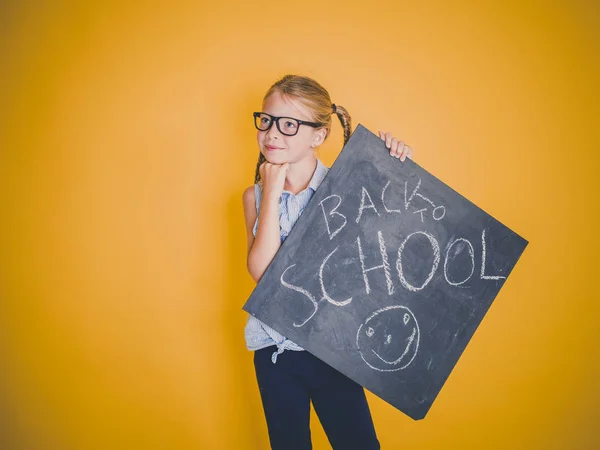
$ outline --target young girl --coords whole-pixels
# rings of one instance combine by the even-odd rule
[[[243,198],[244,214],[248,240],[247,268],[257,283],[328,171],[314,152],[326,140],[331,128],[332,114],[337,115],[344,130],[344,145],[351,135],[351,119],[345,108],[332,103],[328,92],[313,79],[294,75],[287,75],[273,85],[265,95],[261,112],[253,113],[260,152],[255,175],[255,184],[244,191]],[[267,423],[271,447],[275,450],[312,449],[309,424],[311,401],[333,448],[337,450],[368,450],[380,448],[363,388],[254,317],[250,315],[245,330],[247,349],[255,351],[254,360],[257,379]],[[387,133],[378,132],[393,156],[403,159],[411,157],[412,149]]]

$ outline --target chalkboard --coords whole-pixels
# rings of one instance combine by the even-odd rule
[[[381,139],[359,124],[244,306],[245,310],[414,419],[423,419],[528,242],[412,161],[393,158]]]

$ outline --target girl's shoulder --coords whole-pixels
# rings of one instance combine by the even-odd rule
[[[262,194],[262,182],[258,183],[250,186],[244,190],[243,195],[243,204],[245,209],[252,208],[256,207],[257,210],[260,202]]]
[[[255,189],[256,189],[255,185],[252,185],[245,189],[242,196],[242,200],[244,205],[244,207],[246,207],[250,205],[254,206],[256,197],[255,194]]]

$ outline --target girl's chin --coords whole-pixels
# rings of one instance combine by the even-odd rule
[[[278,153],[266,151],[263,154],[268,162],[281,164],[282,163],[287,162],[288,159],[286,155],[282,153]]]

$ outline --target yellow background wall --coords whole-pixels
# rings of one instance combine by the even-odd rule
[[[599,449],[598,415],[600,411],[598,187],[600,136],[600,10],[595,2],[416,2],[412,1],[172,2],[2,2],[0,9],[0,448],[9,450],[264,449],[269,445],[250,353],[244,347],[242,306],[254,286],[246,272],[241,193],[252,182],[257,149],[251,117],[271,83],[287,72],[311,75],[329,89],[333,99],[370,130],[390,130],[414,147],[414,160],[531,242],[425,419],[417,423],[369,393],[374,420],[384,449]],[[336,122],[333,134],[320,151],[323,161],[331,165],[341,147],[342,129]],[[313,428],[315,450],[329,448],[316,419]]]

